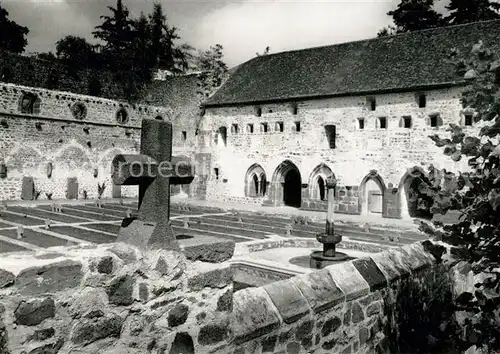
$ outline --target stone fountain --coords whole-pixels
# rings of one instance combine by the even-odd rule
[[[325,232],[317,235],[317,239],[323,246],[323,250],[319,251],[312,251],[310,258],[310,267],[314,269],[320,269],[338,262],[343,261],[349,258],[346,254],[336,251],[336,245],[342,241],[342,235],[335,233],[334,222],[334,192],[337,182],[333,175],[326,179],[326,183],[325,183],[327,190],[328,205]]]

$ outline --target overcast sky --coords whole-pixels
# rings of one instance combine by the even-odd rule
[[[375,37],[378,30],[391,23],[391,19],[385,14],[397,6],[399,0],[374,0],[370,1],[354,0],[337,1],[333,0],[305,0],[299,1],[287,0],[257,0],[239,1],[217,0],[176,1],[160,0],[170,24],[178,28],[182,43],[186,42],[200,49],[206,49],[211,45],[219,43],[224,46],[225,60],[230,68],[254,57],[256,52],[261,52],[269,45],[272,52],[304,48]],[[27,50],[33,52],[54,51],[54,43],[66,35],[78,35],[93,41],[91,33],[94,27],[101,23],[100,15],[109,14],[106,5],[116,6],[116,0],[0,0],[1,4],[10,12],[10,18],[30,29]],[[147,14],[151,11],[153,0],[122,0],[133,16],[138,16],[142,10]],[[437,0],[437,7],[444,8],[445,0]]]

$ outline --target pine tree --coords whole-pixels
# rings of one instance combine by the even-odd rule
[[[402,0],[395,10],[386,13],[393,18],[397,33],[408,32],[439,27],[445,25],[441,15],[433,9],[434,0]]]
[[[450,15],[445,19],[450,25],[455,25],[488,20],[500,19],[500,3],[494,3],[488,0],[451,0],[446,9],[450,11]]]
[[[131,65],[128,59],[129,57],[130,59],[132,38],[132,22],[129,18],[129,10],[123,5],[121,0],[117,0],[116,9],[108,5],[108,9],[112,12],[112,16],[100,16],[104,20],[102,24],[96,27],[93,33],[94,37],[105,42],[104,50],[103,54],[107,57],[108,65],[113,69],[118,70],[122,70]]]
[[[6,9],[3,8],[0,1],[0,51],[1,49],[16,53],[22,53],[27,45],[27,41],[26,37],[29,32],[28,28],[20,25],[13,21],[8,19],[9,14]]]
[[[133,64],[133,69],[139,76],[145,80],[149,80],[151,75],[151,68],[149,59],[150,39],[150,34],[151,32],[148,20],[142,12],[138,19],[134,20],[132,25],[133,31],[133,42],[132,40],[134,57]]]

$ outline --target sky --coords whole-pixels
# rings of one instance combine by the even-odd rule
[[[204,50],[217,43],[224,46],[224,58],[229,67],[233,67],[252,58],[269,46],[271,53],[376,37],[377,31],[393,22],[386,13],[397,6],[399,0],[346,0],[342,1],[330,0],[252,0],[242,1],[216,0],[176,1],[160,0],[170,25],[177,27],[181,39],[179,43],[186,42],[198,49]],[[40,52],[55,51],[55,41],[67,35],[75,35],[87,38],[91,42],[95,41],[91,34],[94,27],[102,22],[99,16],[110,14],[107,5],[116,6],[116,0],[0,0],[0,4],[8,10],[10,19],[29,28],[27,52]],[[151,13],[153,0],[122,0],[134,18],[142,12]],[[436,9],[444,8],[446,0],[437,0]]]

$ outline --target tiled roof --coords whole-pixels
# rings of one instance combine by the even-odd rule
[[[457,77],[451,63],[447,62],[448,55],[453,47],[466,51],[479,40],[496,48],[500,48],[500,20],[495,20],[414,32],[379,38],[266,55],[254,58],[240,65],[220,89],[205,102],[205,106],[232,105],[300,99],[328,96],[398,91],[458,84],[461,79]]]

